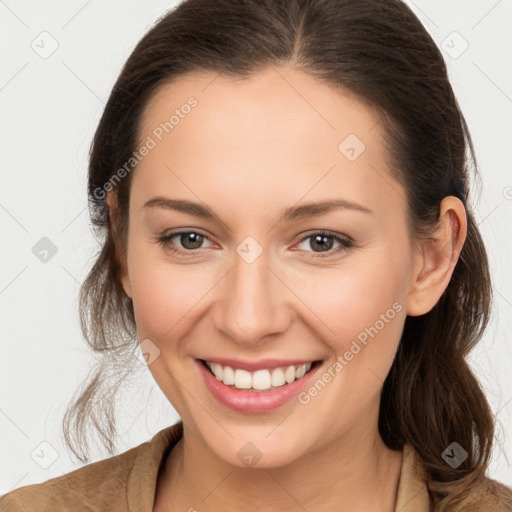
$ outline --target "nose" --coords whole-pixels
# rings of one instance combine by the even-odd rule
[[[258,345],[267,337],[285,332],[291,322],[292,314],[291,304],[288,299],[293,295],[288,288],[282,277],[275,271],[269,267],[269,262],[265,252],[254,261],[249,263],[237,255],[233,266],[224,279],[220,290],[221,294],[216,301],[214,319],[216,328],[225,335],[240,344],[249,345]]]

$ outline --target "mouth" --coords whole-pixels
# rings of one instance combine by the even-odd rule
[[[309,386],[315,377],[322,369],[327,360],[323,359],[306,362],[308,360],[295,360],[301,364],[269,368],[265,369],[261,367],[252,372],[223,365],[202,359],[196,359],[195,361],[203,382],[211,397],[223,406],[240,413],[249,414],[259,414],[270,413],[297,398],[303,390]],[[274,366],[285,361],[267,360],[267,364]],[[245,361],[245,366],[250,367],[249,361]],[[286,362],[292,363],[292,359]]]
[[[288,386],[294,382],[303,378],[323,363],[322,359],[311,361],[307,363],[269,368],[250,371],[201,359],[197,359],[217,381],[221,381],[226,386],[235,390],[240,390],[259,393],[271,391]]]

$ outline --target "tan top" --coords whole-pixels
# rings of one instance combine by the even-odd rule
[[[21,487],[4,495],[0,500],[0,512],[34,512],[48,510],[55,512],[77,510],[76,505],[81,504],[80,511],[108,512],[121,511],[152,512],[159,468],[169,452],[183,435],[183,424],[181,419],[176,423],[158,432],[151,440],[115,456],[89,464],[71,472],[40,484],[34,484]],[[430,501],[419,458],[411,445],[406,444],[404,448],[397,502],[395,512],[432,512]]]

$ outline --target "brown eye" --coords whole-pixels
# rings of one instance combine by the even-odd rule
[[[193,232],[188,232],[190,233],[185,233],[179,234],[179,241],[185,249],[195,250],[194,249],[200,248],[204,238],[203,236],[197,233]]]
[[[202,246],[204,241],[209,239],[206,236],[194,231],[179,231],[158,238],[157,242],[161,244],[164,248],[176,253],[186,255],[193,255],[196,250],[204,248]],[[175,238],[179,243],[173,242]]]
[[[320,235],[316,235],[310,238],[311,240],[310,245],[313,249],[317,250],[317,249],[321,252],[331,250],[334,244],[334,240],[332,236]]]
[[[309,252],[314,252],[313,257],[319,257],[330,256],[342,250],[348,249],[354,245],[353,240],[346,236],[343,236],[328,232],[320,231],[311,234],[302,239],[301,244],[309,240],[308,244],[312,251],[308,251],[305,249],[301,249]],[[335,243],[339,243],[339,247],[332,249]]]

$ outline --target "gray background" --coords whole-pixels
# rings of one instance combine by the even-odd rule
[[[3,50],[0,80],[0,103],[3,132],[1,151],[0,222],[2,234],[0,276],[1,373],[0,420],[0,494],[20,486],[44,481],[80,467],[67,452],[61,438],[60,422],[68,401],[94,362],[78,330],[77,293],[98,249],[90,229],[86,204],[86,176],[88,148],[105,102],[119,72],[136,43],[159,16],[176,3],[161,0],[110,2],[78,0],[61,2],[0,0],[0,43]],[[471,364],[480,379],[498,420],[497,439],[489,474],[512,487],[512,385],[512,346],[509,334],[512,330],[512,278],[509,270],[512,259],[512,190],[510,122],[512,118],[512,4],[511,0],[446,1],[408,0],[414,10],[443,51],[456,94],[473,136],[483,181],[482,193],[475,205],[476,215],[489,251],[496,299],[493,318],[484,340],[471,355]],[[144,367],[120,394],[119,421],[119,452],[139,444],[179,418]],[[49,252],[44,263],[32,251],[44,236],[51,240],[57,252]],[[94,461],[106,457],[98,451]]]

